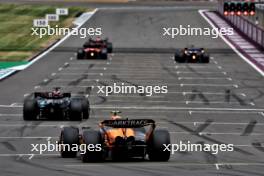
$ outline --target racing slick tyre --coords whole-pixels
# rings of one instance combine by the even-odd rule
[[[90,112],[90,108],[89,101],[84,97],[82,101],[82,105],[83,115],[83,119],[89,119]]]
[[[209,55],[203,55],[202,59],[202,63],[209,63],[210,57]]]
[[[26,120],[36,120],[37,118],[38,112],[37,107],[38,109],[37,105],[37,101],[34,99],[27,99],[24,101],[23,110],[23,119]]]
[[[113,47],[111,42],[107,42],[107,51],[108,53],[112,53],[113,51]]]
[[[77,54],[77,58],[78,60],[83,59],[84,59],[85,53],[83,49],[78,49]]]
[[[81,121],[83,117],[83,108],[82,101],[78,99],[71,99],[70,108],[70,114],[69,119],[73,121]]]
[[[101,54],[101,56],[100,56],[102,59],[107,60],[108,58],[108,56],[106,52],[105,54]]]
[[[102,146],[103,140],[100,132],[99,131],[91,130],[85,130],[83,133],[82,140],[83,142],[86,146],[86,151],[82,153],[81,154],[81,158],[82,162],[99,162],[103,161],[103,153]],[[90,146],[94,146],[93,147],[89,149]]]
[[[70,127],[64,127],[61,133],[59,144],[63,144],[71,147],[69,149],[68,147],[62,148],[64,149],[60,151],[61,157],[66,158],[72,158],[76,157],[78,149],[77,146],[79,146],[79,132],[78,128]],[[74,148],[74,152],[73,150]]]
[[[166,146],[170,144],[170,136],[168,131],[167,130],[159,129],[154,131],[152,135],[148,144],[148,155],[150,160],[153,161],[168,161],[170,157],[170,152],[168,149],[167,151],[165,146]]]
[[[185,61],[184,57],[182,56],[180,51],[176,51],[174,57],[175,61],[179,63],[184,63]]]

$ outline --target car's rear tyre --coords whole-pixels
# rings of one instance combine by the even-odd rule
[[[83,153],[81,153],[81,158],[82,162],[99,162],[103,161],[103,153],[102,146],[103,140],[101,135],[99,131],[91,130],[87,130],[83,132],[83,134],[82,139],[87,149],[88,147],[86,146],[94,146],[93,151],[90,149],[91,150],[87,150]]]
[[[70,114],[69,119],[73,121],[81,121],[83,117],[83,108],[82,101],[78,99],[73,98],[72,100],[71,98],[70,109]]]
[[[26,99],[24,100],[23,109],[23,119],[26,120],[36,120],[37,118],[38,112],[37,101],[34,99]]]
[[[90,108],[89,101],[85,98],[83,98],[82,103],[83,117],[83,119],[89,119],[90,113]]]
[[[202,63],[209,63],[210,59],[210,56],[208,55],[203,55],[202,59]]]
[[[153,161],[168,161],[170,157],[170,151],[164,149],[166,149],[165,145],[166,146],[170,144],[170,135],[168,131],[163,129],[157,129],[156,131],[155,129],[151,137],[149,142],[148,143],[148,155],[150,160]]]
[[[108,58],[108,56],[106,52],[105,54],[101,54],[101,59],[107,60]]]
[[[181,63],[185,62],[185,60],[183,56],[182,56],[180,51],[177,50],[175,53],[174,58],[175,61],[179,63]]]
[[[83,49],[78,49],[77,54],[77,58],[78,60],[83,59],[84,59],[84,57],[85,53]]]
[[[65,150],[60,151],[61,155],[61,157],[66,158],[72,158],[76,157],[77,153],[79,144],[79,132],[78,128],[70,127],[64,127],[61,133],[60,139],[59,143],[65,145],[70,146],[70,149],[65,147]],[[73,150],[74,148],[74,152]]]
[[[113,47],[111,42],[107,42],[107,51],[108,53],[112,53],[113,51]]]

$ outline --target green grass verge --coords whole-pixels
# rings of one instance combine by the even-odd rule
[[[1,4],[0,5],[0,61],[17,61],[24,60],[42,48],[47,46],[48,44],[62,36],[47,36],[47,35],[40,39],[37,35],[31,36],[32,31],[31,28],[32,28],[33,20],[39,18],[45,18],[45,15],[49,13],[54,14],[56,10],[59,6],[35,5]],[[50,25],[53,26],[57,25],[60,27],[69,27],[72,23],[75,16],[81,12],[88,11],[88,9],[81,7],[69,7],[69,16],[60,16],[60,22],[50,22]]]

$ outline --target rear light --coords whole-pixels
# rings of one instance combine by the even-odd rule
[[[227,16],[228,16],[228,11],[224,11],[224,15]]]
[[[244,11],[244,15],[247,16],[248,14],[248,12],[246,11]]]
[[[252,10],[250,13],[251,16],[254,16],[255,14],[254,10],[253,12]]]

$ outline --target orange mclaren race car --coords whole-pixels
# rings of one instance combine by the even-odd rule
[[[138,158],[145,159],[147,155],[150,161],[168,161],[170,157],[170,151],[165,149],[170,143],[170,136],[168,131],[163,129],[156,129],[155,121],[150,119],[122,119],[115,112],[109,120],[104,120],[99,125],[99,130],[92,130],[84,126],[80,131],[78,127],[64,127],[61,132],[59,144],[65,146],[70,146],[61,151],[61,157],[76,157],[78,152],[79,152],[83,162],[95,162],[107,160],[124,160],[134,158]],[[75,146],[79,147],[78,151],[68,150]]]

